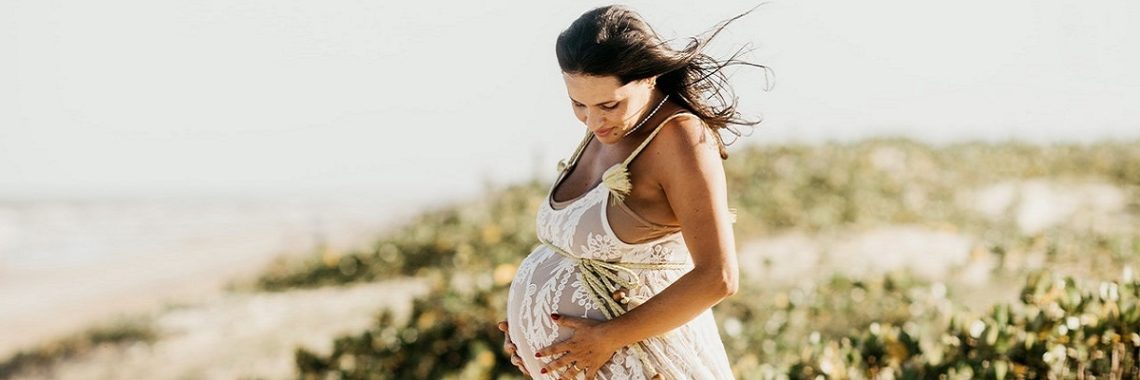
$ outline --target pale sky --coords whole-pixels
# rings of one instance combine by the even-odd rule
[[[449,195],[478,189],[485,179],[500,183],[553,174],[554,162],[572,152],[585,128],[573,118],[553,53],[554,37],[581,13],[604,2],[508,2],[229,0],[185,1],[6,0],[0,3],[0,196],[37,195],[248,193],[365,191]],[[1133,1],[1037,1],[775,0],[728,27],[709,52],[721,56],[749,41],[759,49],[746,58],[773,68],[775,86],[767,93],[759,70],[740,69],[733,78],[745,112],[763,112],[766,122],[745,143],[848,141],[877,136],[904,136],[936,143],[970,140],[1089,141],[1140,136],[1140,23],[1140,5]],[[685,39],[757,3],[677,1],[628,1],[664,36]]]

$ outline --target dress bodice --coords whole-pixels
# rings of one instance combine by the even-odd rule
[[[581,195],[562,202],[553,200],[553,193],[571,166],[560,165],[561,172],[538,208],[536,232],[541,242],[519,264],[508,295],[508,318],[510,339],[515,342],[524,364],[534,378],[546,380],[559,378],[558,373],[542,374],[537,370],[554,359],[534,356],[535,351],[571,337],[574,329],[561,327],[550,318],[555,313],[605,321],[634,308],[664,290],[694,267],[679,226],[654,225],[642,219],[642,226],[665,233],[642,242],[626,243],[616,236],[610,223],[616,220],[608,212],[617,210],[628,216],[637,215],[624,204],[620,195],[632,188],[629,183],[611,187],[614,176],[607,176]],[[674,330],[621,348],[598,372],[598,380],[648,380],[658,373],[669,379],[725,380],[734,378],[711,308]],[[619,297],[610,292],[619,281],[629,292],[618,305]],[[660,126],[620,165],[627,164],[656,134]],[[591,135],[587,134],[571,161],[573,166]]]
[[[560,173],[551,186],[537,214],[537,231],[538,237],[580,257],[599,259],[607,261],[642,262],[692,262],[685,246],[679,225],[663,225],[649,222],[635,212],[622,200],[613,198],[615,192],[605,180],[596,181],[596,185],[577,197],[566,201],[553,200],[553,192],[576,164],[585,147],[590,141],[591,135],[587,134],[567,166],[563,167]],[[637,238],[642,241],[626,242],[617,236],[612,224],[615,220],[632,225],[643,234]],[[669,120],[689,113],[682,112],[672,115],[661,122],[649,136],[622,162],[628,165],[656,135]],[[610,215],[616,210],[622,215]]]
[[[612,261],[635,262],[691,262],[683,238],[679,230],[649,241],[631,244],[618,239],[609,222],[607,200],[611,195],[604,183],[600,183],[581,196],[569,202],[563,208],[555,209],[547,202],[540,206],[537,215],[537,233],[540,238],[580,257]]]

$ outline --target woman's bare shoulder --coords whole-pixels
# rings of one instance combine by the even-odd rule
[[[658,134],[657,139],[661,139],[673,142],[661,145],[671,145],[676,149],[685,149],[702,145],[711,146],[715,148],[717,142],[713,139],[712,132],[697,115],[691,113],[685,112],[674,117],[661,126],[662,130]]]
[[[659,182],[665,183],[673,179],[689,178],[716,173],[706,173],[710,163],[720,167],[722,159],[719,154],[718,145],[712,130],[705,125],[696,115],[686,114],[682,116],[672,118],[663,125],[655,138],[653,152],[656,176]]]

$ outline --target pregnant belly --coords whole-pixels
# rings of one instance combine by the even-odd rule
[[[530,252],[522,261],[510,286],[507,304],[509,335],[518,348],[518,354],[524,361],[528,370],[534,375],[546,362],[547,358],[535,358],[534,353],[538,350],[565,339],[572,335],[573,329],[557,326],[549,316],[553,313],[600,320],[606,319],[595,306],[579,279],[577,268],[573,261],[553,251],[544,245],[540,245]]]

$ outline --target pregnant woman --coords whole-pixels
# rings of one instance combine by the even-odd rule
[[[718,61],[702,53],[708,41],[737,16],[716,27],[708,38],[696,38],[681,51],[670,49],[635,12],[619,5],[592,9],[573,22],[557,39],[556,52],[574,114],[586,126],[587,132],[569,160],[560,162],[558,175],[537,213],[537,234],[541,243],[522,260],[509,290],[507,320],[498,324],[506,334],[505,348],[522,372],[540,379],[733,379],[733,374],[710,307],[736,292],[738,275],[732,227],[734,216],[727,206],[726,181],[722,161],[728,157],[719,129],[741,135],[728,125],[756,125],[758,121],[741,120],[721,69],[733,63],[768,68],[737,60]]]

